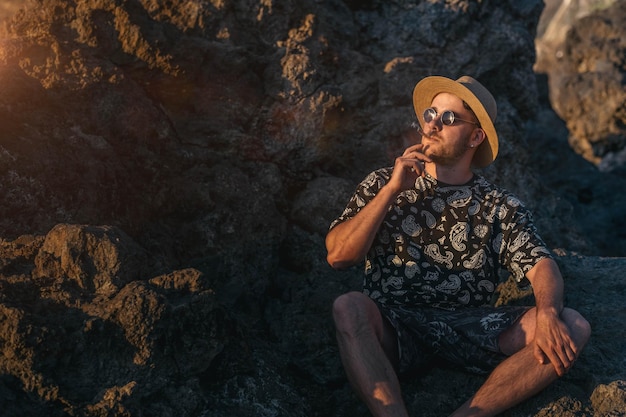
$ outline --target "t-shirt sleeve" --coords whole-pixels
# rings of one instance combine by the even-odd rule
[[[539,235],[532,219],[532,214],[514,197],[508,197],[506,206],[509,211],[510,217],[503,224],[501,252],[501,257],[502,263],[513,276],[520,285],[527,285],[528,282],[525,276],[540,260],[547,258],[552,258],[551,253],[547,246]]]
[[[335,226],[352,218],[366,205],[371,201],[381,188],[386,184],[390,177],[391,173],[391,168],[383,168],[369,174],[357,187],[355,192],[349,201],[342,214],[330,224],[329,230],[335,227]]]

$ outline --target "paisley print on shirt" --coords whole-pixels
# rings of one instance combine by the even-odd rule
[[[452,245],[454,249],[460,252],[465,251],[466,247],[465,243],[468,240],[469,224],[464,222],[459,222],[454,225],[451,230],[450,235],[450,240]]]
[[[402,230],[408,235],[412,237],[417,237],[420,233],[422,229],[421,225],[416,222],[415,216],[409,214],[402,222]]]
[[[384,304],[401,305],[428,305],[453,310],[460,306],[480,306],[490,302],[499,281],[501,268],[506,268],[518,282],[523,282],[526,273],[540,260],[552,256],[537,233],[529,213],[518,198],[507,191],[492,184],[479,174],[469,182],[459,186],[440,184],[433,177],[425,176],[417,188],[399,194],[384,220],[367,255],[367,266],[364,279],[364,292]],[[390,179],[393,167],[376,170],[362,182],[340,217],[332,223],[332,227],[355,216]]]

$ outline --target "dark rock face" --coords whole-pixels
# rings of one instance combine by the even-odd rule
[[[294,236],[287,250],[294,257],[311,258],[307,274],[282,269],[265,295],[261,317],[243,313],[244,309],[227,309],[211,288],[214,277],[191,268],[149,277],[155,261],[119,229],[108,227],[58,225],[45,237],[23,236],[13,241],[2,241],[0,280],[0,370],[0,401],[5,416],[36,415],[132,416],[136,415],[219,416],[323,415],[350,416],[367,413],[344,381],[327,311],[334,296],[357,285],[359,271],[341,273],[328,271],[321,265],[321,240],[314,241],[302,234]],[[625,285],[618,278],[626,266],[624,259],[592,258],[563,254],[558,258],[568,289],[567,304],[578,309],[590,319],[595,334],[574,370],[535,398],[511,410],[507,415],[621,415],[626,409],[624,314],[621,300]],[[478,387],[483,378],[446,369],[435,369],[417,378],[403,381],[408,408],[429,417],[449,413]],[[522,293],[509,281],[500,288],[500,304],[529,302],[530,293]],[[98,276],[101,286],[85,285],[65,274],[70,264],[72,276]]]
[[[373,169],[390,163],[414,137],[410,90],[425,75],[473,75],[494,91],[499,107],[497,126],[501,139],[499,159],[484,174],[516,192],[533,209],[542,234],[551,246],[596,255],[625,253],[618,216],[624,205],[606,202],[611,188],[590,187],[598,182],[624,184],[617,173],[607,179],[568,148],[565,127],[543,106],[545,100],[532,70],[534,32],[543,4],[538,0],[491,2],[453,1],[284,1],[33,1],[6,26],[0,39],[0,338],[0,404],[6,416],[38,415],[123,416],[353,416],[367,413],[348,387],[337,354],[329,311],[333,298],[360,285],[361,270],[335,272],[326,265],[323,239],[329,222],[339,214],[358,180]],[[507,415],[617,415],[624,412],[624,350],[621,259],[586,258],[564,253],[560,259],[567,279],[568,303],[588,316],[596,333],[576,370],[537,397]],[[434,370],[420,379],[405,382],[406,400],[412,414],[439,415],[454,410],[483,379],[449,370]],[[501,302],[521,302],[528,297],[503,286]],[[608,205],[613,225],[597,214]]]
[[[50,415],[138,415],[142,412],[161,414],[160,408],[192,413],[200,399],[189,393],[178,403],[176,391],[199,384],[197,376],[205,372],[236,330],[224,309],[219,304],[205,277],[195,269],[178,270],[169,274],[151,276],[146,272],[154,269],[154,263],[140,247],[121,231],[110,227],[58,225],[44,237],[24,236],[16,241],[2,241],[1,256],[3,260],[0,309],[3,387],[0,396],[6,408],[2,415],[22,415],[32,408],[34,416],[44,411]],[[23,396],[23,389],[31,400],[17,403],[9,402],[11,396]],[[147,399],[157,394],[163,396],[156,405]]]

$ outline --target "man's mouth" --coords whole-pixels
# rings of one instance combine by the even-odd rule
[[[435,133],[433,134],[428,135],[424,135],[423,134],[422,139],[426,139],[439,141],[442,139],[438,136],[439,135]]]

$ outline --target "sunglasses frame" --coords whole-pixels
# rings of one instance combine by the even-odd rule
[[[440,114],[432,107],[428,107],[430,108],[425,109],[422,116],[426,124],[439,118],[442,124],[448,126],[452,126],[456,121],[460,121],[476,125],[476,126],[480,127],[480,123],[459,118],[454,111],[450,110],[445,110]],[[427,120],[427,114],[430,118],[430,120]]]

